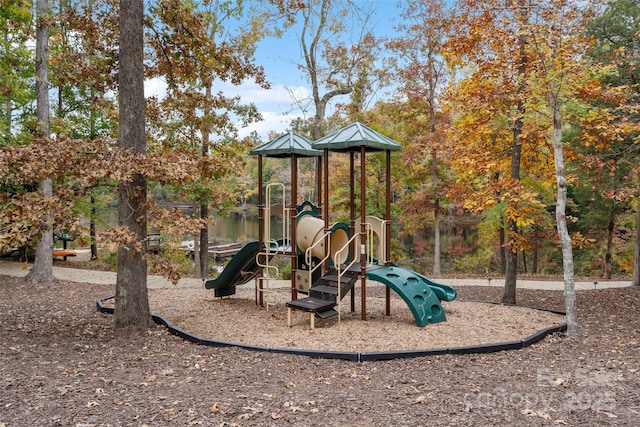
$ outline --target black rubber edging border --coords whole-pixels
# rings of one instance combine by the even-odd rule
[[[169,333],[196,344],[213,347],[235,347],[247,350],[305,356],[314,358],[335,359],[357,362],[389,360],[408,358],[425,357],[449,354],[457,355],[468,354],[490,353],[502,351],[521,349],[532,345],[538,342],[548,335],[566,331],[567,327],[567,322],[543,329],[519,341],[514,341],[499,343],[436,349],[392,351],[378,352],[337,352],[329,351],[263,347],[231,342],[214,340],[200,337],[175,326],[168,320],[160,316],[152,315],[153,321],[166,327]],[[116,297],[112,296],[96,300],[97,310],[102,313],[114,314],[114,309],[105,306],[104,302]],[[566,315],[566,313],[558,310],[532,308],[536,310],[545,311],[560,315]],[[492,303],[499,305],[516,306],[511,304]]]
[[[168,332],[185,340],[200,345],[214,347],[238,347],[246,350],[288,354],[306,356],[314,358],[337,359],[358,362],[360,358],[360,353],[352,352],[339,352],[315,350],[294,349],[280,348],[271,348],[231,342],[214,340],[200,337],[175,326],[168,320],[160,316],[152,315],[153,321],[166,327]],[[109,297],[97,300],[96,305],[99,312],[104,313],[113,314],[115,309],[105,306],[104,302],[114,298],[114,296]]]

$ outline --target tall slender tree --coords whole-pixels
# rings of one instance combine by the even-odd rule
[[[563,117],[567,111],[567,104],[576,97],[576,92],[591,78],[592,74],[584,60],[580,60],[580,53],[589,50],[590,41],[584,37],[583,29],[591,16],[591,9],[578,1],[562,0],[554,3],[553,7],[545,5],[539,5],[532,9],[534,18],[526,30],[538,64],[535,89],[527,101],[533,106],[539,106],[545,99],[551,127],[557,190],[556,213],[556,223],[562,250],[565,306],[567,319],[567,333],[572,336],[579,333],[576,302],[572,240],[568,229],[566,209],[567,201],[568,178],[565,163],[563,132]]]
[[[528,76],[533,75],[526,32],[529,24],[531,6],[529,0],[519,0],[505,3],[495,0],[460,0],[456,8],[458,15],[443,53],[448,62],[454,68],[457,77],[450,86],[447,109],[454,118],[452,138],[457,139],[451,159],[459,173],[459,193],[465,195],[465,208],[483,212],[500,208],[500,238],[505,260],[505,286],[502,300],[506,303],[516,303],[517,253],[529,245],[520,232],[522,228],[533,224],[538,213],[544,209],[537,193],[527,182],[551,181],[550,161],[540,154],[545,151],[544,129],[537,124],[535,111],[528,112],[525,107],[529,89]],[[538,177],[529,181],[522,178],[523,167],[529,176]]]
[[[91,142],[98,138],[115,137],[118,119],[110,112],[115,111],[116,98],[111,94],[116,91],[117,73],[116,75],[118,10],[114,3],[106,3],[95,0],[60,0],[58,6],[56,31],[52,32],[51,75],[52,86],[57,88],[56,124],[53,130],[59,137],[80,138]],[[99,181],[92,186],[78,189],[76,197],[89,198],[89,206],[78,202],[75,211],[90,219],[89,234],[91,259],[95,260],[98,256],[97,237],[98,207],[101,202],[100,187],[106,183]]]
[[[306,6],[300,10],[302,27],[299,39],[303,62],[298,65],[311,84],[313,113],[312,139],[319,139],[324,133],[322,126],[326,116],[327,108],[330,102],[338,97],[352,93],[358,82],[363,83],[365,75],[372,75],[371,64],[375,63],[376,53],[379,48],[376,39],[369,30],[372,10],[358,10],[350,0],[310,0]],[[342,37],[350,31],[357,31],[352,36],[354,40],[349,47]],[[351,25],[347,20],[354,21]],[[360,98],[359,103],[364,102]]]
[[[32,52],[25,43],[33,38],[32,26],[32,2],[28,0],[8,0],[1,3],[0,8],[0,86],[4,89],[0,90],[0,146],[9,144],[15,141],[16,130],[21,128],[21,123],[16,123],[16,116],[33,98],[33,91],[30,82],[35,74],[35,67]]]
[[[438,103],[438,99],[445,86],[448,71],[441,56],[441,52],[450,22],[446,5],[436,0],[421,0],[415,2],[407,3],[402,22],[398,27],[398,32],[403,35],[386,44],[398,54],[395,61],[398,79],[401,85],[402,96],[408,100],[400,114],[406,117],[405,130],[408,134],[403,139],[407,145],[403,151],[407,168],[414,168],[414,173],[405,175],[406,178],[413,179],[412,191],[403,198],[403,203],[409,212],[417,213],[429,207],[433,215],[434,255],[433,260],[433,276],[441,276],[440,225],[444,195],[440,159],[443,149],[442,115]],[[410,214],[405,218],[421,228],[424,226],[416,223],[415,216]],[[430,154],[430,162],[425,161],[426,153]],[[420,195],[427,195],[429,200]]]
[[[517,50],[516,55],[516,72],[515,76],[516,86],[515,114],[513,122],[513,136],[511,144],[511,160],[510,177],[514,182],[519,183],[521,179],[522,135],[525,110],[525,104],[526,76],[528,63],[527,50],[527,38],[523,30],[529,19],[529,7],[528,0],[518,0],[515,15],[516,26],[519,30],[516,41]],[[506,257],[505,286],[502,301],[505,303],[516,304],[517,259],[518,249],[514,242],[518,236],[518,226],[515,218],[507,216],[507,229],[505,245]]]
[[[228,82],[235,85],[251,80],[263,88],[269,87],[262,68],[253,61],[257,42],[268,32],[263,23],[251,14],[244,1],[227,2],[207,1],[197,4],[185,4],[170,0],[163,0],[151,7],[148,22],[152,23],[149,29],[150,61],[150,76],[166,79],[168,96],[158,102],[158,115],[150,120],[159,135],[156,145],[161,149],[181,146],[197,152],[201,160],[198,177],[182,189],[193,200],[203,225],[208,223],[211,203],[221,200],[234,201],[233,194],[221,184],[220,177],[241,171],[245,146],[238,141],[236,119],[245,124],[261,119],[253,103],[245,103],[238,97],[227,96],[215,87]],[[204,225],[197,235],[196,266],[196,277],[207,277],[209,260],[208,246],[209,242],[208,228]]]

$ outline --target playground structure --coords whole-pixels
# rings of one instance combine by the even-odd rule
[[[292,325],[292,312],[297,311],[309,312],[311,329],[315,324],[315,320],[337,316],[340,322],[341,301],[349,293],[351,297],[351,312],[355,311],[355,284],[360,281],[361,319],[367,320],[366,300],[367,278],[386,285],[386,315],[390,315],[390,290],[396,292],[410,308],[418,326],[445,321],[446,317],[440,301],[453,301],[457,292],[450,286],[434,282],[423,275],[396,265],[389,260],[390,246],[391,152],[401,150],[399,144],[360,123],[355,123],[314,142],[291,132],[253,149],[251,153],[258,156],[258,225],[259,239],[246,245],[232,258],[219,277],[205,282],[205,288],[214,289],[216,298],[233,295],[236,286],[255,279],[256,303],[267,308],[275,303],[269,281],[279,278],[279,270],[271,261],[277,255],[289,256],[291,261],[291,300],[286,303],[288,310],[288,326]],[[329,193],[330,182],[329,165],[329,153],[342,153],[350,155],[350,223],[340,222],[330,224]],[[366,153],[384,152],[386,156],[386,177],[385,218],[381,219],[366,213]],[[310,202],[298,204],[297,185],[298,158],[316,159],[317,205]],[[263,157],[290,158],[291,183],[288,205],[286,186],[280,183],[263,184]],[[360,189],[359,216],[356,211],[355,162],[358,153],[360,162]],[[281,217],[281,227],[273,228],[271,219]],[[298,293],[307,295],[299,299]]]

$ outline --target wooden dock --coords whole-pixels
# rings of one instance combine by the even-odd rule
[[[213,242],[209,242],[208,251],[209,255],[217,261],[223,260],[234,256],[241,250],[244,245],[243,243],[239,243],[217,244]],[[188,250],[193,257],[194,249],[195,245],[193,240],[189,241],[183,241],[179,247],[184,250]]]
[[[210,243],[208,250],[209,254],[216,260],[221,260],[235,256],[240,250],[243,246],[243,243],[220,244],[218,245]]]

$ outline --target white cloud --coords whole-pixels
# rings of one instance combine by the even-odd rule
[[[214,87],[214,90],[221,91],[228,96],[240,96],[243,102],[248,103],[253,103],[262,111],[276,110],[284,113],[293,110],[299,109],[295,103],[311,99],[311,93],[306,87],[300,86],[288,86],[281,84],[275,85],[268,89],[264,89],[252,82],[243,83],[242,85],[236,86],[224,82]]]
[[[239,129],[239,136],[244,137],[255,131],[261,138],[265,142],[267,142],[269,132],[275,132],[279,134],[284,133],[289,127],[292,120],[296,118],[302,117],[302,113],[284,113],[269,111],[261,111],[264,120],[259,122],[253,123],[246,127]]]
[[[239,96],[243,103],[254,103],[264,120],[238,130],[241,137],[247,136],[254,131],[258,133],[263,140],[267,139],[269,132],[274,131],[280,133],[285,132],[293,119],[303,117],[303,109],[311,98],[311,94],[307,87],[299,86],[289,86],[278,84],[267,90],[252,82],[248,82],[238,86],[233,85],[227,82],[220,82],[214,85],[213,91],[221,91],[228,97]],[[145,81],[145,97],[155,96],[162,100],[166,95],[167,85],[162,79],[154,78]],[[240,129],[240,123],[237,124]]]
[[[144,91],[145,97],[155,96],[160,99],[163,99],[166,95],[167,84],[162,80],[158,78],[151,79],[145,80],[144,85]]]
[[[248,83],[240,86],[227,88],[224,93],[228,95],[239,95],[243,102],[247,103],[251,102],[255,104],[258,110],[263,115],[263,121],[251,124],[244,128],[240,129],[239,133],[241,137],[247,136],[254,131],[258,133],[263,140],[266,140],[270,131],[282,133],[288,128],[292,120],[296,118],[300,118],[304,116],[304,112],[298,102],[304,106],[310,98],[310,91],[306,88],[301,86],[289,87],[282,85],[276,85],[267,91],[252,83]]]

